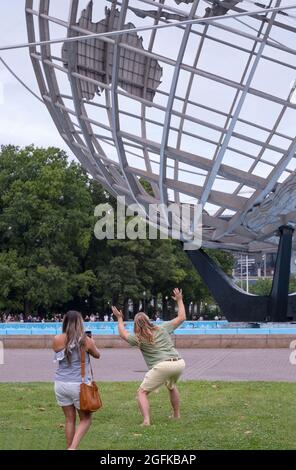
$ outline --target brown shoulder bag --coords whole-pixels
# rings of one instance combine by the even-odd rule
[[[85,383],[85,377],[86,355],[86,351],[82,346],[81,351],[81,370],[82,382],[80,386],[80,410],[87,412],[93,412],[97,411],[102,407],[102,403],[99,391],[96,383],[94,380],[93,372],[90,360],[89,362],[91,375],[91,382],[88,384]]]

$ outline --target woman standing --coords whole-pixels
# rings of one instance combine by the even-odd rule
[[[122,312],[115,307],[112,307],[113,314],[117,317],[118,323],[119,335],[131,345],[136,346],[140,349],[142,353],[149,370],[146,374],[142,383],[137,393],[138,404],[143,418],[143,425],[150,426],[150,416],[148,394],[165,384],[169,392],[170,399],[173,410],[173,416],[176,420],[180,418],[180,403],[179,394],[176,384],[185,367],[185,363],[173,345],[170,334],[186,320],[186,315],[181,290],[175,288],[173,292],[173,299],[178,303],[178,316],[171,321],[163,323],[157,326],[153,324],[145,313],[140,312],[135,316],[134,323],[134,334],[129,334],[124,325]]]
[[[89,372],[89,355],[98,359],[100,354],[93,340],[85,334],[82,316],[78,311],[68,311],[63,319],[62,334],[55,336],[53,343],[53,347],[58,364],[58,368],[55,375],[55,392],[58,405],[62,407],[65,417],[65,431],[67,446],[67,450],[74,450],[78,447],[79,443],[89,429],[91,422],[91,414],[80,410],[80,386],[82,381],[81,370],[81,349],[83,348],[86,352],[86,374],[85,379],[86,383],[90,381]],[[79,414],[80,422],[76,430],[76,411]]]

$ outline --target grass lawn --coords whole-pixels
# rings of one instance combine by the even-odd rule
[[[165,389],[151,396],[152,424],[150,428],[139,427],[141,421],[135,402],[135,394],[138,384],[133,382],[101,383],[101,391],[105,407],[94,415],[93,425],[81,445],[81,449],[196,449],[296,449],[296,427],[295,384],[288,383],[256,382],[215,382],[190,381],[179,383],[182,397],[182,419],[177,422],[169,420],[170,409]],[[64,449],[63,415],[55,401],[52,384],[43,383],[12,384],[0,384],[0,449]]]

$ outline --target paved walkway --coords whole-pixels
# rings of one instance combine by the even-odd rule
[[[181,353],[186,362],[187,366],[182,379],[246,381],[244,380],[283,381],[296,382],[296,365],[291,365],[289,361],[291,350],[287,349],[182,349]],[[4,364],[0,366],[0,382],[52,381],[56,365],[53,362],[53,355],[50,350],[6,349],[4,356]],[[100,361],[93,360],[96,379],[100,381],[140,381],[146,370],[146,366],[139,351],[132,349],[103,349]]]

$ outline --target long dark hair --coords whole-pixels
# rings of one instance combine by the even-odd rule
[[[80,312],[71,310],[64,315],[63,319],[62,332],[66,334],[65,355],[68,363],[71,363],[71,349],[74,347],[82,348],[85,344],[86,338],[82,316]]]

